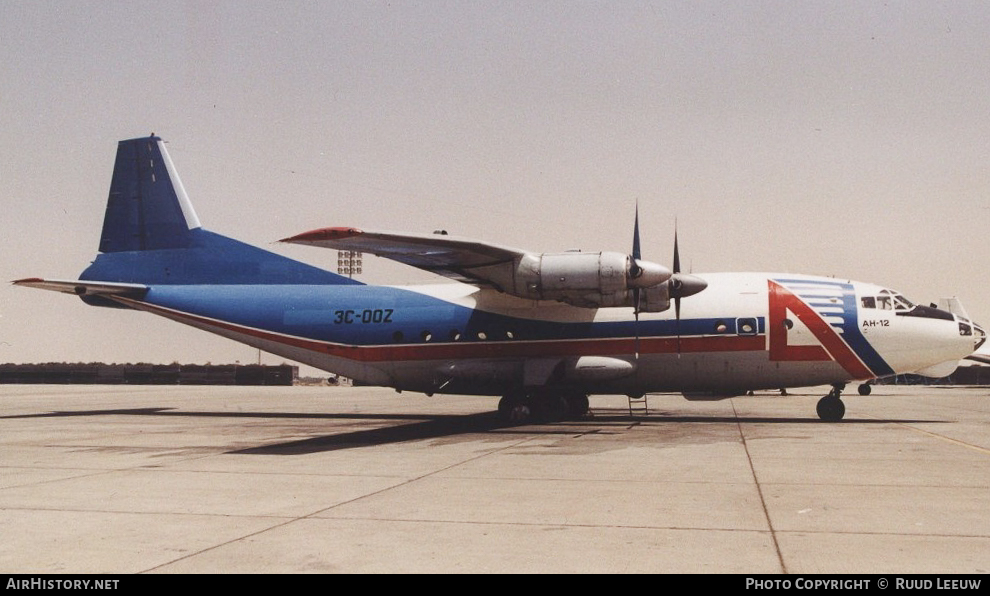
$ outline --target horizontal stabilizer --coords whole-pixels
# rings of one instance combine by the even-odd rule
[[[38,278],[27,278],[11,282],[15,285],[42,289],[81,296],[120,296],[139,299],[143,297],[148,290],[147,286],[139,284],[98,282],[75,280],[49,280]]]

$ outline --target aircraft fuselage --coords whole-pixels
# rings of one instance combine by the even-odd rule
[[[956,361],[972,353],[982,330],[957,316],[930,307],[877,308],[876,298],[888,291],[872,284],[787,274],[732,273],[700,275],[710,287],[687,303],[678,321],[671,312],[640,313],[638,322],[631,308],[584,308],[526,300],[462,284],[398,287],[302,285],[152,286],[143,300],[118,298],[123,302],[361,382],[419,392],[495,395],[535,388],[572,388],[588,393],[638,394],[671,391],[720,397],[748,390],[841,383],[915,371],[939,363]]]

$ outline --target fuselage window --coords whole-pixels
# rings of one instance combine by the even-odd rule
[[[424,342],[428,342],[432,340],[432,336],[431,332],[424,330],[421,334],[422,339]]]
[[[449,336],[451,341],[458,341],[461,337],[461,333],[457,330],[455,329],[450,331]]]
[[[400,342],[404,339],[404,335],[402,331],[397,331],[393,333],[393,341],[398,342]]]
[[[758,332],[756,319],[752,318],[743,318],[737,320],[738,335],[754,335]]]
[[[876,308],[876,298],[872,296],[865,296],[861,298],[861,303],[863,308],[874,309]]]

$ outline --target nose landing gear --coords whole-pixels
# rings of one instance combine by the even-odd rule
[[[836,422],[840,420],[844,417],[845,409],[844,403],[840,400],[841,392],[845,385],[843,384],[836,384],[831,391],[818,402],[816,407],[817,413],[820,419],[827,422]]]

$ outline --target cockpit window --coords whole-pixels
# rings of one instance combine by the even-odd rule
[[[876,296],[865,296],[861,297],[861,304],[863,308],[885,310],[908,311],[916,307],[912,302],[903,296],[895,292],[883,288]]]
[[[914,307],[914,304],[901,295],[894,295],[894,304],[895,310],[899,310],[903,311],[910,310]]]

